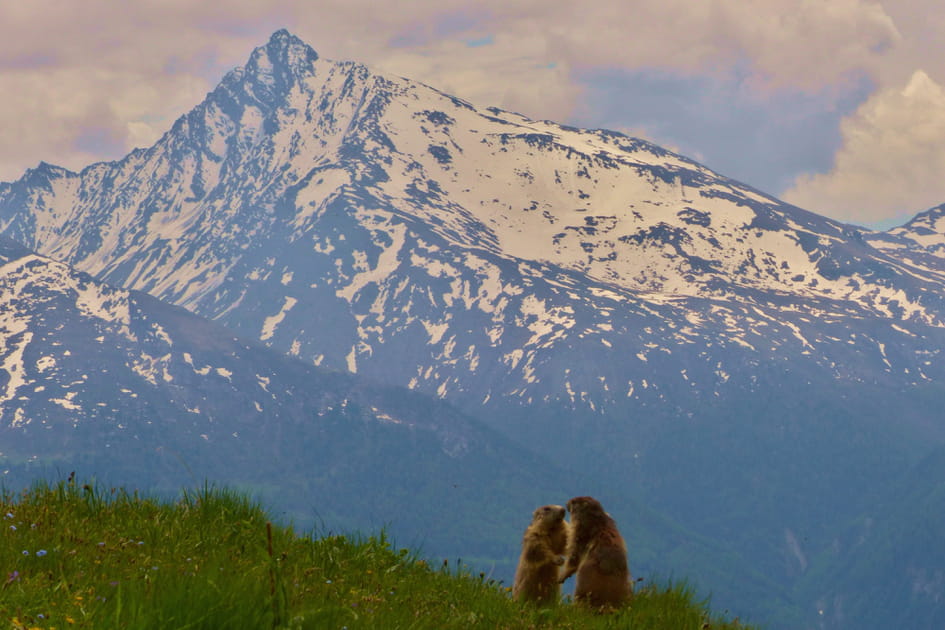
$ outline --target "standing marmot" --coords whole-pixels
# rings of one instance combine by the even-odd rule
[[[574,597],[576,602],[586,603],[596,608],[607,606],[618,607],[628,600],[632,595],[626,545],[612,517],[606,513],[599,502],[590,496],[571,498],[567,503],[567,508],[570,513],[570,534],[567,552],[567,563],[560,579],[562,582],[576,572]]]
[[[515,575],[512,593],[514,598],[521,601],[533,601],[543,603],[553,603],[557,601],[560,591],[560,583],[558,578],[559,568],[564,562],[563,557],[568,537],[568,523],[564,520],[565,508],[559,505],[546,505],[536,509],[533,513],[532,521],[525,531],[522,542],[522,549]]]

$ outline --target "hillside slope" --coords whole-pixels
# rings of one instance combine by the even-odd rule
[[[569,604],[541,609],[511,600],[508,589],[454,561],[432,567],[413,550],[394,547],[384,532],[369,537],[310,534],[272,524],[269,514],[232,491],[206,488],[163,502],[115,487],[111,491],[70,481],[48,486],[39,484],[19,496],[0,495],[4,527],[0,529],[0,561],[8,571],[0,600],[0,615],[12,630],[39,627],[121,628],[154,629],[180,628],[241,630],[342,628],[491,628],[612,628],[616,624],[646,630],[747,628],[698,602],[684,584],[638,583],[633,606],[607,616]]]

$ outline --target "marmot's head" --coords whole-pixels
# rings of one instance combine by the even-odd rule
[[[565,507],[558,505],[545,505],[536,509],[533,513],[533,523],[542,523],[547,527],[563,521],[565,514]]]
[[[595,521],[607,515],[599,501],[589,496],[581,496],[570,499],[567,503],[567,511],[571,514],[572,520],[578,520]]]

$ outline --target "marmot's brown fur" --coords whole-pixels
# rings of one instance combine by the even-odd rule
[[[587,604],[595,608],[618,607],[627,601],[632,595],[626,545],[618,530],[615,522],[596,499],[586,496],[572,498],[567,503],[567,508],[570,513],[570,533],[567,551],[567,562],[560,579],[562,582],[576,573],[574,597],[576,602]]]
[[[560,583],[558,578],[559,568],[564,562],[562,557],[566,548],[568,537],[568,523],[564,520],[565,508],[559,505],[546,505],[536,509],[533,513],[532,521],[525,531],[522,540],[522,549],[515,575],[512,593],[514,598],[520,601],[529,601],[541,603],[553,603],[557,601],[560,591]]]

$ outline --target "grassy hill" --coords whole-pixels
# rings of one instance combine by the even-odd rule
[[[219,628],[259,630],[265,628],[604,628],[665,629],[744,628],[737,619],[729,621],[711,613],[684,584],[638,584],[633,605],[615,614],[601,616],[566,603],[543,610],[511,601],[508,588],[466,568],[460,559],[433,562],[405,549],[396,549],[382,533],[376,536],[300,535],[289,527],[273,526],[267,514],[240,494],[211,488],[185,493],[175,502],[160,501],[118,489],[109,490],[70,482],[37,485],[18,494],[4,492],[0,499],[0,618],[15,630],[38,628]]]

